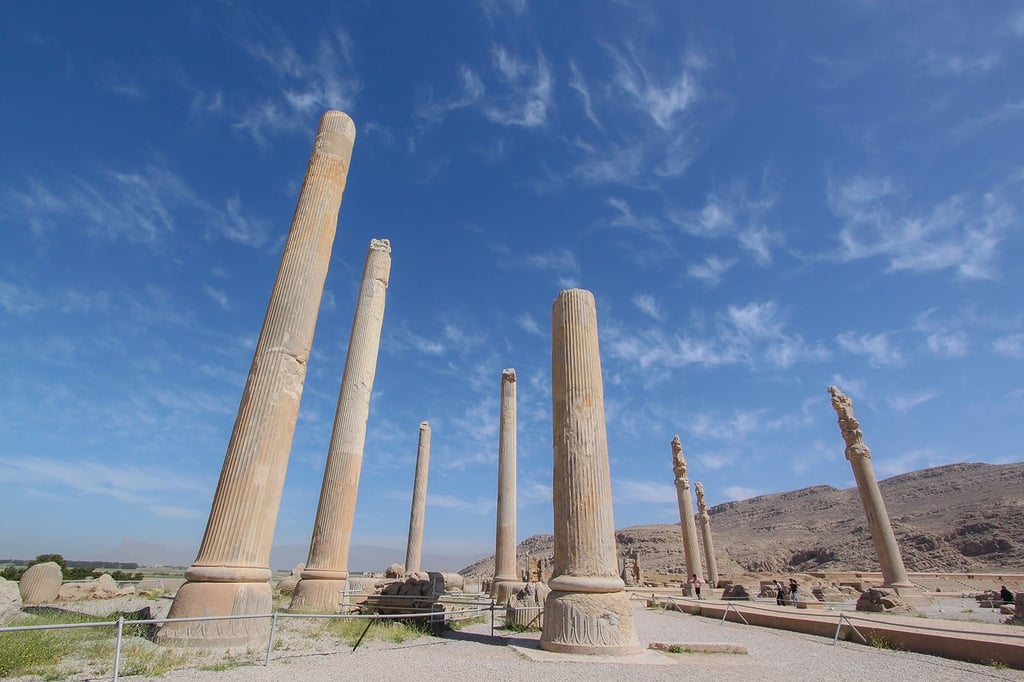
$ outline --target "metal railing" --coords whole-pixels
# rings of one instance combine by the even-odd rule
[[[442,609],[388,614],[375,613],[371,614],[342,613],[326,614],[307,614],[276,611],[266,614],[215,616],[181,618],[125,619],[123,615],[114,621],[109,621],[0,627],[0,638],[8,633],[48,630],[63,630],[102,627],[116,629],[112,680],[119,680],[126,622],[130,627],[145,625],[160,625],[172,623],[270,619],[269,635],[263,658],[263,666],[269,665],[279,619],[364,620],[369,621],[352,650],[356,650],[373,624],[382,621],[427,619],[434,623],[468,620],[491,612],[490,627],[492,638],[495,630],[494,612],[497,608],[493,598],[447,595],[438,595],[438,604],[453,604],[461,607],[455,610]],[[426,597],[408,596],[412,599],[430,599]]]

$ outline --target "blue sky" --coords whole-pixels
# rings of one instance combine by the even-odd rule
[[[362,265],[371,237],[392,240],[393,264],[352,543],[404,550],[419,422],[429,419],[433,433],[425,550],[462,558],[493,552],[500,372],[514,366],[519,376],[518,538],[551,531],[550,308],[561,288],[592,289],[598,302],[616,526],[678,522],[669,441],[680,433],[694,481],[704,482],[710,504],[818,484],[853,485],[826,387],[836,382],[854,399],[879,478],[942,463],[1020,461],[1019,415],[1024,407],[1023,211],[1024,207],[1024,9],[1011,3],[597,3],[482,0],[434,3],[302,3],[287,12],[279,3],[22,3],[8,8],[0,32],[0,415],[1,555],[134,559],[126,548],[157,544],[195,558],[320,113],[333,107],[351,114],[358,132],[276,530],[275,546],[303,547],[309,542]]]

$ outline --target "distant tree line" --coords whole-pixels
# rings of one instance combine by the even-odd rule
[[[144,576],[141,572],[131,573],[121,569],[137,569],[139,564],[132,562],[106,562],[66,561],[61,554],[41,554],[34,559],[27,561],[19,559],[2,559],[0,563],[8,564],[0,572],[0,577],[9,580],[17,581],[28,568],[36,564],[48,562],[55,562],[60,568],[64,580],[80,580],[97,578],[104,573],[108,573],[114,581],[135,581],[142,580]],[[109,571],[105,570],[101,572],[96,568],[112,568],[116,570]]]

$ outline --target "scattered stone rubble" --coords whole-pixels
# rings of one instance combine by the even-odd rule
[[[292,570],[290,576],[284,578],[278,582],[277,589],[280,594],[285,595],[289,595],[293,594],[300,579],[302,571],[305,570],[305,563],[298,563]]]
[[[54,562],[43,562],[29,567],[20,578],[19,587],[23,603],[27,605],[41,604],[51,602],[57,599],[62,583],[63,578],[60,566]]]
[[[18,583],[0,578],[0,626],[7,624],[18,613],[19,613],[23,603]]]
[[[895,589],[884,587],[871,587],[862,593],[856,604],[856,611],[875,612],[910,612],[914,610],[903,601]]]
[[[109,574],[104,574],[95,579],[78,582],[72,582],[64,583],[59,589],[57,599],[61,601],[77,601],[97,599],[108,599],[135,594],[135,586],[120,587]]]
[[[546,597],[551,591],[545,583],[529,583],[511,597],[506,609],[506,627],[524,630],[528,629],[533,630],[543,628],[543,608]]]

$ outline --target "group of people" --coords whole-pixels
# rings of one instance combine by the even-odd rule
[[[775,580],[775,584],[777,605],[784,606],[787,602],[787,594],[789,598],[789,602],[796,606],[798,602],[798,584],[795,579],[790,577],[788,587],[778,580]]]

